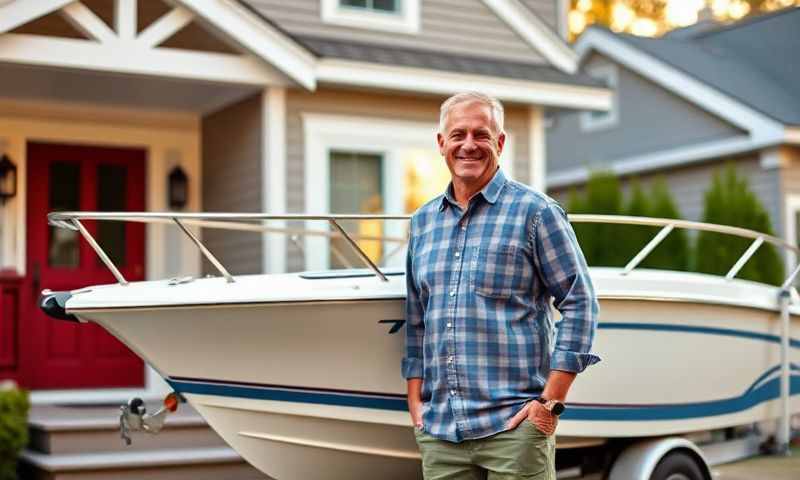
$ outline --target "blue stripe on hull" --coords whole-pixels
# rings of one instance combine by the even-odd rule
[[[763,381],[780,369],[776,365],[757,378],[744,394],[738,397],[712,401],[682,404],[665,404],[649,406],[611,406],[569,405],[562,418],[569,420],[594,421],[651,421],[689,419],[737,413],[780,397],[780,378]],[[166,379],[172,388],[180,393],[210,395],[227,397],[366,408],[395,411],[407,411],[405,395],[398,395],[321,391],[292,387],[280,387],[198,379]],[[599,329],[683,332],[737,337],[780,344],[780,336],[734,329],[678,325],[603,322],[598,325]],[[800,375],[792,375],[790,382],[790,391],[792,395],[800,394]],[[791,348],[800,348],[800,340],[790,339]],[[800,370],[795,363],[790,368],[795,371]]]

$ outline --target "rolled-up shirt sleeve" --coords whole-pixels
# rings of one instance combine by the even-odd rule
[[[585,259],[573,230],[563,209],[557,203],[549,203],[535,217],[532,229],[532,238],[534,253],[534,261],[548,292],[554,299],[554,304],[561,314],[562,319],[557,330],[554,349],[550,362],[550,369],[580,373],[588,367],[600,361],[600,357],[590,352],[597,326],[599,307]]]
[[[423,378],[423,349],[424,327],[423,315],[424,311],[414,277],[412,265],[413,254],[412,245],[412,238],[409,242],[406,264],[406,275],[407,293],[405,306],[406,334],[405,351],[402,363],[402,374],[404,378]]]

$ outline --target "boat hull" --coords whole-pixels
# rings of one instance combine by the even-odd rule
[[[90,309],[76,312],[80,318],[102,325],[155,367],[176,390],[184,394],[211,426],[250,463],[275,478],[362,478],[380,473],[380,478],[413,478],[419,475],[419,457],[405,403],[405,383],[399,374],[404,339],[402,298],[389,299],[281,302],[258,304],[189,306],[166,308]],[[749,424],[779,418],[779,317],[775,311],[722,304],[623,298],[601,298],[601,316],[594,348],[604,360],[581,374],[570,392],[569,404],[557,431],[559,448],[583,446],[615,437],[661,436]],[[800,412],[800,371],[794,370],[792,411]],[[791,350],[793,363],[800,364],[800,342],[794,339]],[[795,332],[800,324],[792,317]]]

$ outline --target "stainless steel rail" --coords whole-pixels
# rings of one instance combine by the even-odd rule
[[[120,221],[129,221],[149,223],[175,223],[198,247],[201,252],[230,283],[236,280],[195,235],[186,226],[271,233],[285,233],[295,240],[297,235],[316,235],[344,238],[358,256],[381,280],[386,281],[386,277],[380,269],[359,246],[355,239],[378,240],[399,243],[393,254],[406,242],[407,238],[358,235],[348,234],[339,222],[344,221],[385,220],[409,221],[410,215],[329,214],[325,215],[301,214],[139,212],[53,212],[47,215],[49,223],[55,226],[79,231],[121,284],[128,284],[124,278],[92,236],[81,224],[81,220]],[[606,215],[578,214],[568,216],[571,223],[594,223],[636,225],[662,227],[652,240],[631,259],[620,274],[627,275],[637,266],[676,228],[712,232],[753,239],[754,241],[731,268],[726,276],[726,280],[732,280],[763,244],[768,243],[800,255],[800,249],[780,238],[743,228],[672,219]],[[266,226],[262,223],[269,220],[298,221],[327,221],[336,232],[291,228],[278,228]],[[800,272],[799,266],[785,279],[784,288],[788,288]]]

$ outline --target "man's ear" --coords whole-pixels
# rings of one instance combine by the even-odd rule
[[[439,132],[438,134],[437,132],[437,143],[439,150],[440,154],[445,157],[444,139],[443,135]]]
[[[506,135],[505,132],[501,132],[498,137],[497,142],[498,147],[497,148],[498,153],[498,157],[501,155],[503,150],[506,139]]]

